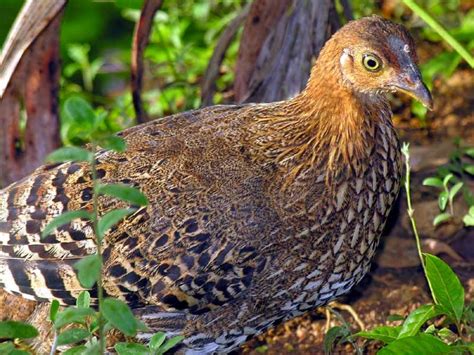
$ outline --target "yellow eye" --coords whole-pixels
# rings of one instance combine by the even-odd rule
[[[375,72],[379,71],[382,67],[382,65],[381,61],[379,57],[373,54],[364,54],[362,60],[362,62],[364,66],[368,71]]]

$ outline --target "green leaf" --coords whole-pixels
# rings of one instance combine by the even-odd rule
[[[448,192],[444,191],[442,191],[439,195],[438,202],[440,210],[443,211],[445,210],[448,200]]]
[[[424,253],[425,259],[427,277],[430,284],[435,302],[445,308],[455,320],[459,322],[463,313],[464,303],[464,289],[454,271],[441,259],[433,255]]]
[[[362,331],[355,334],[357,336],[363,337],[369,339],[381,341],[385,344],[391,343],[392,341],[396,340],[399,334],[402,327],[400,326],[380,326],[368,331]]]
[[[82,291],[79,295],[76,301],[76,306],[79,308],[89,308],[90,306],[90,298],[91,300],[90,293],[87,291]]]
[[[72,328],[74,329],[69,329],[62,332],[58,335],[57,340],[57,345],[59,346],[69,344],[73,344],[78,342],[87,338],[91,335],[86,329],[80,328]]]
[[[184,337],[182,336],[176,336],[166,341],[165,344],[160,347],[159,351],[163,354],[170,350],[171,349],[184,340]]]
[[[61,226],[67,224],[76,219],[91,219],[91,214],[84,210],[78,210],[76,211],[67,211],[56,217],[46,226],[42,232],[42,238],[44,238],[52,233],[56,229]]]
[[[56,319],[54,323],[55,328],[58,329],[68,324],[77,323],[83,323],[87,317],[94,315],[94,310],[90,308],[84,308],[68,307],[63,311],[58,313]]]
[[[423,184],[424,186],[439,187],[443,187],[443,183],[441,179],[434,177],[430,177],[423,180]]]
[[[452,217],[451,214],[447,213],[441,213],[435,217],[433,221],[433,225],[436,226],[448,220]]]
[[[450,350],[449,346],[434,336],[427,334],[420,333],[418,335],[399,338],[377,352],[377,355],[422,355],[445,354],[449,352]]]
[[[101,241],[103,237],[108,230],[115,225],[124,218],[135,211],[135,209],[118,209],[110,212],[101,217],[98,222],[97,235]]]
[[[149,344],[150,349],[155,350],[157,350],[163,343],[166,339],[166,334],[162,332],[158,332],[151,337]]]
[[[450,189],[449,194],[449,199],[452,200],[453,200],[456,195],[460,190],[463,186],[463,182],[458,182]]]
[[[111,135],[104,138],[99,141],[99,144],[104,148],[118,152],[124,152],[126,149],[126,143],[124,139],[120,137]]]
[[[74,264],[74,268],[78,270],[78,278],[81,284],[85,288],[91,288],[97,281],[100,275],[101,269],[101,260],[98,255],[94,254],[95,255],[89,255],[83,258],[79,261]]]
[[[148,348],[143,345],[136,343],[128,343],[122,342],[121,343],[117,343],[114,347],[117,352],[118,355],[140,355],[149,354]]]
[[[9,355],[15,350],[15,346],[14,343],[10,342],[3,342],[5,343],[0,343],[0,354],[4,354]]]
[[[137,328],[137,323],[135,318],[132,312],[128,306],[123,302],[119,300],[111,298],[106,298],[103,303],[102,311],[105,318],[108,321],[117,329],[123,333],[128,336],[135,336]]]
[[[76,124],[86,128],[91,131],[94,126],[96,116],[93,109],[87,101],[82,98],[78,96],[74,96],[69,98],[65,101],[63,109],[63,113],[71,120],[75,122]]]
[[[402,316],[398,314],[392,314],[387,317],[387,321],[401,321],[405,320],[405,317]]]
[[[466,149],[465,154],[472,158],[474,158],[474,147],[472,148],[470,148]]]
[[[45,161],[54,163],[72,161],[85,161],[89,162],[93,159],[94,155],[93,153],[83,148],[75,147],[63,147],[54,151],[46,157]]]
[[[453,174],[451,173],[450,173],[446,175],[443,180],[443,186],[446,187],[448,186],[449,181],[453,178]]]
[[[467,165],[463,167],[466,172],[472,175],[474,175],[474,165]]]
[[[338,326],[334,326],[328,330],[324,338],[323,346],[324,348],[324,353],[326,354],[330,354],[333,347],[336,343],[336,341],[340,338],[344,338],[350,335],[348,331],[345,327]]]
[[[86,349],[87,349],[85,345],[81,345],[69,349],[62,353],[64,355],[83,355]]]
[[[34,338],[39,334],[35,327],[29,324],[21,322],[15,321],[2,321],[0,324],[0,339],[23,339]]]
[[[99,185],[98,193],[105,195],[112,196],[128,202],[140,206],[144,206],[148,204],[148,201],[145,195],[137,189],[133,187],[127,185],[121,184],[106,184],[104,185]]]
[[[470,214],[469,215],[465,215],[463,218],[463,221],[465,225],[469,227],[474,226],[474,216]]]
[[[53,321],[53,324],[55,320],[58,312],[59,310],[60,304],[58,300],[53,300],[50,307],[49,317],[52,323]]]
[[[435,317],[443,313],[443,310],[439,307],[435,305],[423,305],[410,313],[402,325],[398,338],[402,338],[416,335],[421,327],[430,319]]]

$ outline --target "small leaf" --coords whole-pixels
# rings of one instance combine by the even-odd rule
[[[118,355],[138,355],[149,354],[148,348],[147,348],[143,345],[136,343],[126,343],[122,342],[121,343],[117,343],[114,347],[117,352]]]
[[[368,331],[362,331],[355,334],[355,336],[358,336],[374,340],[378,340],[386,344],[390,343],[395,340],[396,340],[399,334],[402,327],[400,326],[380,326]]]
[[[401,321],[405,320],[405,317],[402,316],[398,314],[392,314],[387,317],[387,321]]]
[[[448,200],[448,194],[446,191],[442,191],[439,195],[438,202],[440,210],[443,211],[445,210]]]
[[[57,345],[59,346],[69,344],[73,344],[85,339],[91,335],[86,329],[80,328],[72,328],[74,329],[69,329],[62,332],[58,335],[57,340]]]
[[[464,170],[471,175],[474,175],[474,165],[466,165],[465,167],[464,165]]]
[[[347,337],[349,334],[348,330],[344,327],[338,326],[334,326],[328,330],[324,338],[323,346],[324,348],[324,353],[326,354],[330,354],[334,345],[336,344],[337,339]]]
[[[35,327],[29,324],[21,322],[15,321],[2,321],[0,324],[0,339],[21,339],[34,338],[39,334]]]
[[[151,337],[149,344],[150,349],[155,350],[157,350],[163,343],[166,339],[166,334],[162,332],[158,332]]]
[[[95,255],[89,255],[81,259],[81,260],[74,264],[74,268],[78,270],[78,278],[81,284],[85,288],[91,288],[97,281],[100,275],[101,269],[101,261],[99,255],[93,254]]]
[[[439,187],[443,187],[443,183],[441,179],[434,177],[430,177],[423,180],[423,184],[424,186]]]
[[[473,216],[474,216],[474,206],[471,206],[469,209],[468,213]]]
[[[95,311],[90,308],[84,308],[68,307],[63,311],[58,313],[56,319],[54,323],[55,329],[59,329],[65,325],[73,323],[83,323],[87,317],[94,315]]]
[[[53,321],[53,324],[55,320],[58,312],[59,310],[60,304],[58,300],[53,300],[50,307],[49,317],[52,323]]]
[[[469,215],[465,215],[463,218],[463,221],[465,225],[469,227],[474,226],[474,216],[470,214]]]
[[[402,325],[398,338],[402,338],[416,335],[421,327],[430,319],[435,317],[443,313],[442,309],[434,305],[423,305],[410,313]]]
[[[91,300],[90,293],[87,291],[82,291],[79,295],[76,301],[76,306],[79,308],[89,308],[90,306],[90,298]]]
[[[452,217],[449,213],[441,213],[435,217],[433,221],[433,225],[436,226],[448,220]]]
[[[86,128],[91,131],[95,123],[96,116],[92,108],[89,103],[82,98],[78,96],[74,96],[67,99],[64,104],[63,109],[63,113],[68,116],[70,120],[75,122],[76,124]]]
[[[127,185],[121,184],[108,184],[104,185],[99,185],[98,193],[105,195],[112,196],[139,206],[144,206],[148,204],[148,201],[145,195],[137,189],[133,187]]]
[[[428,334],[420,333],[418,335],[400,338],[389,344],[377,352],[377,355],[417,355],[440,354],[447,354],[450,350],[449,346],[434,336]]]
[[[456,195],[460,190],[463,186],[463,182],[458,182],[450,189],[449,194],[449,199],[452,200],[453,200]]]
[[[466,149],[465,154],[472,158],[474,158],[474,147],[472,148],[470,148]]]
[[[453,174],[451,173],[450,173],[446,175],[443,180],[443,186],[446,187],[448,186],[449,181],[453,178]]]
[[[65,147],[55,150],[44,159],[48,162],[57,163],[57,162],[80,161],[86,161],[88,162],[92,160],[94,156],[92,153],[85,149],[77,147]]]
[[[87,349],[85,345],[82,345],[78,346],[71,348],[67,350],[62,353],[64,355],[83,355],[86,349]]]
[[[464,304],[464,289],[454,271],[443,261],[439,258],[433,255],[424,253],[425,259],[427,277],[430,284],[435,302],[444,307],[456,321],[460,321],[463,312]]]
[[[457,335],[449,329],[447,328],[443,328],[438,331],[438,336],[443,340],[449,343],[456,341]]]
[[[126,149],[126,143],[124,139],[120,137],[111,135],[104,138],[99,141],[99,144],[103,147],[107,149],[112,150],[116,152],[124,152]]]
[[[174,347],[178,344],[183,341],[184,337],[182,336],[176,336],[166,341],[165,344],[160,347],[159,351],[163,354],[165,353]]]
[[[101,241],[103,237],[108,230],[115,225],[124,218],[135,211],[135,209],[118,209],[110,212],[101,217],[98,222],[97,235]]]
[[[67,224],[76,219],[91,219],[91,214],[84,210],[78,210],[76,211],[67,211],[56,217],[46,226],[42,232],[42,238],[44,238],[52,233],[56,229],[61,226]]]
[[[137,328],[137,323],[135,318],[132,312],[128,306],[123,302],[119,300],[111,298],[106,298],[103,303],[103,307],[102,308],[105,319],[111,323],[115,328],[119,330],[123,333],[128,336],[135,336]]]

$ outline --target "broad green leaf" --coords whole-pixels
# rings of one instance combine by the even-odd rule
[[[337,326],[335,326],[329,329],[324,337],[323,348],[324,346],[324,353],[327,354],[331,353],[331,351],[333,347],[336,343],[337,339],[342,338],[344,338],[350,335],[345,327]]]
[[[103,303],[102,311],[105,318],[108,321],[117,329],[123,333],[128,336],[135,336],[137,329],[137,323],[135,318],[132,312],[128,306],[123,302],[119,300],[111,298],[106,298]]]
[[[446,175],[443,180],[443,186],[446,187],[448,186],[449,181],[453,178],[453,174],[451,173],[450,173]]]
[[[99,256],[95,254],[93,255],[89,255],[74,264],[74,268],[78,270],[78,278],[81,284],[85,288],[91,288],[97,281],[100,275],[101,269],[101,261]]]
[[[58,300],[53,300],[50,307],[49,317],[52,323],[53,321],[53,324],[55,320],[58,312],[59,310],[60,305]]]
[[[7,355],[11,354],[11,352],[15,350],[15,346],[14,343],[10,342],[2,342],[4,343],[0,343],[0,354],[7,354]]]
[[[162,354],[166,353],[168,351],[184,340],[184,337],[182,336],[176,336],[168,340],[160,347],[159,352]]]
[[[402,325],[398,338],[402,338],[416,335],[421,327],[430,319],[435,317],[443,313],[442,309],[435,305],[423,305],[410,313]]]
[[[68,307],[63,311],[59,312],[54,323],[55,328],[58,329],[68,324],[77,323],[83,323],[87,317],[94,315],[94,310],[90,308],[84,308]]]
[[[148,349],[148,348],[141,344],[135,343],[128,343],[122,342],[121,343],[117,343],[114,347],[117,352],[118,355],[143,355],[148,354],[150,353]]]
[[[67,224],[76,219],[91,219],[91,214],[84,210],[78,210],[76,211],[67,211],[56,217],[46,226],[42,232],[42,238],[44,238],[52,233],[56,229],[61,226]]]
[[[108,230],[115,225],[124,218],[135,211],[135,209],[118,209],[110,212],[101,217],[98,222],[98,226],[97,235],[101,241],[103,237]]]
[[[474,165],[466,165],[468,166],[464,166],[464,170],[468,173],[472,175],[474,175]]]
[[[79,295],[76,301],[76,306],[79,308],[89,308],[90,306],[90,298],[91,300],[90,293],[87,291],[82,291]]]
[[[438,202],[440,210],[443,211],[447,208],[446,207],[448,200],[448,194],[446,191],[442,191],[439,195]]]
[[[94,156],[91,152],[83,148],[75,147],[63,147],[54,151],[46,157],[46,161],[55,163],[59,162],[78,161],[86,161],[88,162],[92,160]]]
[[[446,354],[450,351],[450,347],[439,339],[429,334],[421,333],[417,335],[399,338],[377,352],[377,355],[423,355]]]
[[[368,331],[362,331],[355,334],[357,336],[363,337],[369,339],[378,340],[386,344],[390,343],[395,340],[396,340],[401,330],[401,326],[380,326]]]
[[[107,184],[103,185],[99,185],[98,192],[101,194],[115,197],[127,202],[134,204],[134,205],[143,206],[147,205],[148,201],[145,195],[137,189],[133,187],[127,185],[121,184]]]
[[[126,149],[126,144],[124,139],[120,137],[111,135],[104,138],[99,141],[99,144],[104,148],[118,152],[124,152]]]
[[[427,277],[430,284],[435,302],[445,308],[455,320],[460,321],[463,312],[464,304],[464,289],[455,273],[453,271],[443,260],[433,255],[424,253],[425,259]]]
[[[35,327],[29,324],[21,322],[15,321],[2,321],[0,324],[0,339],[22,339],[33,338],[37,336],[38,332]]]
[[[471,227],[469,226],[474,226],[474,215],[473,215],[470,210],[470,214],[468,214],[463,217],[463,221],[466,226]],[[472,207],[471,208],[472,210]]]
[[[86,350],[86,346],[85,345],[81,345],[69,349],[62,353],[64,355],[83,355],[85,350]]]
[[[457,182],[449,191],[449,199],[452,200],[453,200],[456,195],[460,190],[463,186],[463,182]]]
[[[57,340],[57,345],[59,346],[69,344],[73,344],[78,342],[87,338],[91,335],[86,329],[82,328],[72,328],[74,329],[69,329],[62,332],[58,335]]]
[[[451,214],[447,213],[441,213],[435,217],[433,221],[433,225],[436,226],[448,220],[452,217]]]
[[[466,153],[469,157],[474,158],[474,148],[468,148],[467,150],[466,148],[465,155]]]
[[[150,349],[155,350],[157,350],[163,343],[166,339],[166,334],[162,332],[158,332],[151,337],[149,344]]]
[[[77,96],[74,96],[67,99],[64,104],[63,111],[64,114],[67,115],[67,118],[79,125],[91,131],[95,124],[95,120],[96,116],[93,109],[89,103],[81,97]]]
[[[424,186],[439,187],[443,187],[443,183],[441,179],[434,177],[430,177],[423,180],[423,184]]]

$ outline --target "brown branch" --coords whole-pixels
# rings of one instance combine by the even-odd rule
[[[135,27],[132,46],[131,61],[131,84],[133,103],[136,115],[136,119],[138,123],[144,123],[147,119],[146,112],[144,111],[141,97],[141,93],[143,82],[143,70],[144,66],[143,61],[143,54],[149,40],[149,36],[152,28],[154,16],[162,4],[162,0],[145,0],[141,13],[140,18]]]
[[[202,106],[207,106],[213,104],[213,97],[216,89],[215,82],[219,74],[219,70],[226,53],[229,47],[243,22],[246,18],[250,9],[250,2],[243,9],[229,24],[223,32],[218,41],[207,67],[201,86],[201,96]]]

